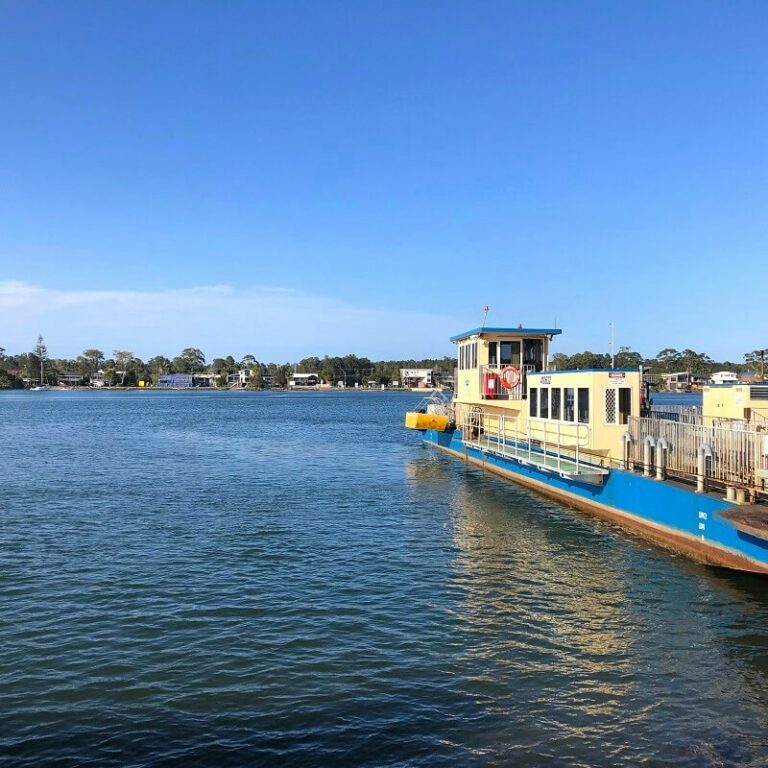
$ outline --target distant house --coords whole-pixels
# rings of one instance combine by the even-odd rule
[[[403,386],[409,388],[432,388],[434,384],[434,373],[433,369],[400,369],[400,380]]]
[[[227,374],[227,384],[232,387],[238,387],[242,388],[246,387],[250,379],[251,375],[250,369],[242,369],[234,373]]]
[[[167,374],[162,374],[159,376],[157,386],[160,388],[185,388],[193,386],[193,378],[192,374],[172,373]]]
[[[214,385],[214,380],[219,377],[215,374],[194,374],[192,377],[192,386],[197,387],[210,387]]]
[[[687,371],[668,374],[664,374],[665,388],[671,391],[689,391],[693,389],[698,389],[706,383],[707,376]]]
[[[294,373],[288,381],[288,386],[292,388],[301,387],[315,387],[321,384],[320,376],[315,373]]]
[[[58,380],[59,384],[67,386],[75,386],[79,385],[83,377],[80,373],[74,372],[65,372],[58,374]]]
[[[90,378],[90,382],[91,386],[96,387],[103,387],[109,385],[110,381],[103,370],[99,370],[94,374]]]
[[[738,383],[739,379],[738,375],[736,373],[729,371],[719,371],[711,375],[710,380],[713,385],[722,385]]]

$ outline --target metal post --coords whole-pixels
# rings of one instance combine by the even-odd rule
[[[622,434],[622,439],[624,463],[624,469],[628,471],[632,471],[629,455],[631,447],[631,443],[632,439],[631,434],[627,431]]]
[[[706,459],[712,457],[713,453],[711,447],[707,444],[702,444],[697,451],[697,480],[696,493],[704,493],[706,490]]]
[[[652,465],[651,456],[651,452],[656,442],[655,437],[648,435],[644,441],[644,464],[643,475],[646,477],[650,477],[652,473],[651,472]]]
[[[665,480],[666,458],[668,449],[668,445],[664,438],[659,438],[656,443],[656,480]]]

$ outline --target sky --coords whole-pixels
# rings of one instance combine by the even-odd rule
[[[29,351],[42,333],[52,357],[74,357],[86,348],[127,349],[144,358],[197,346],[207,355],[288,362],[312,355],[356,353],[376,360],[451,356],[450,336],[481,324],[486,304],[489,324],[563,328],[552,351],[609,351],[611,321],[617,343],[651,357],[664,347],[692,348],[720,360],[740,361],[745,351],[768,346],[765,300],[768,292],[768,4],[762,2],[478,2],[372,0],[259,2],[0,0],[0,346],[13,353]]]

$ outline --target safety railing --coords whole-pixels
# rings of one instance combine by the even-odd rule
[[[690,424],[702,424],[702,411],[700,407],[694,406],[690,406],[659,404],[653,404],[651,407],[651,417],[656,419]]]
[[[513,365],[488,364],[480,367],[480,384],[482,400],[521,400],[527,396],[527,374],[535,370],[535,366],[527,364],[521,366]]]
[[[709,426],[671,421],[649,417],[631,417],[629,421],[630,453],[632,460],[638,464],[645,462],[644,453],[648,445],[657,452],[664,451],[664,464],[667,473],[687,477],[698,477],[700,473],[702,450],[706,456],[706,477],[724,484],[761,488],[768,474],[768,432],[746,425],[740,428]],[[655,463],[659,463],[660,457],[656,456]]]
[[[579,475],[585,473],[594,474],[598,469],[583,451],[590,444],[590,428],[585,424],[568,424],[539,419],[528,419],[523,421],[517,416],[488,413],[478,407],[469,410],[463,410],[460,415],[460,425],[465,443],[525,463],[538,465],[562,474]]]

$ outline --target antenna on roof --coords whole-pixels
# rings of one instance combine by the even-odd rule
[[[485,327],[489,310],[490,309],[489,305],[485,305],[484,308],[484,315],[482,325],[481,327]]]

